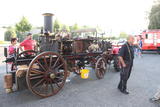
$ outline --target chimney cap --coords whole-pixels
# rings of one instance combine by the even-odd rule
[[[54,16],[54,14],[50,13],[45,13],[41,15],[45,16]]]

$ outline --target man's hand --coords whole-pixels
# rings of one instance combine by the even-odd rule
[[[122,57],[120,55],[119,57],[120,63],[121,63],[123,68],[127,67],[126,66],[126,65]]]
[[[21,46],[17,47],[19,48],[21,52],[23,52],[23,48]]]
[[[125,62],[123,65],[122,63],[123,68],[127,67],[126,66]]]

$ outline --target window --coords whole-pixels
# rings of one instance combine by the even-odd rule
[[[146,39],[148,39],[148,34],[145,34]]]

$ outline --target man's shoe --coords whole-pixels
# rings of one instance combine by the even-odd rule
[[[123,90],[119,87],[116,88],[121,91]]]
[[[129,92],[125,90],[122,91],[121,89],[121,91],[122,93],[127,95],[128,93],[129,95]]]

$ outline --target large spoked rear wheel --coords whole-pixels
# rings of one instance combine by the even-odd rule
[[[34,58],[30,64],[29,67],[26,78],[27,84],[30,91],[35,94],[41,97],[47,97],[52,96],[56,94],[61,90],[65,83],[67,76],[67,67],[65,62],[61,55],[57,54],[53,52],[43,52]]]
[[[99,59],[98,57],[98,59],[95,66],[96,77],[99,79],[105,78],[104,77],[106,71],[107,65],[105,61],[101,56]]]

